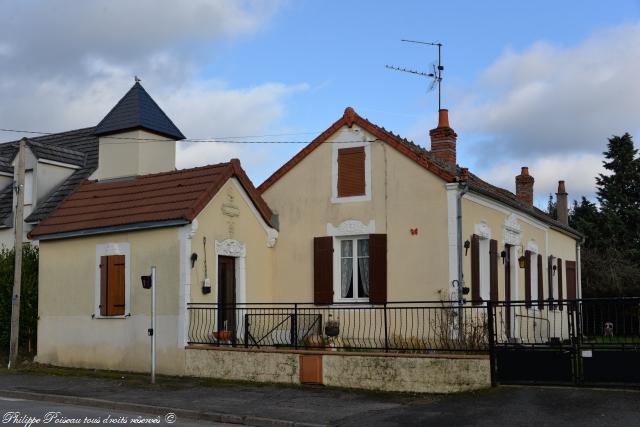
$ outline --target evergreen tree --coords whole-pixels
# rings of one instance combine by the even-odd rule
[[[580,203],[574,201],[569,220],[572,227],[582,232],[587,237],[582,247],[582,277],[583,293],[586,297],[609,296],[640,296],[640,162],[631,137],[628,133],[620,137],[610,137],[603,164],[607,172],[596,177],[598,206],[583,197]]]
[[[551,217],[556,220],[558,219],[557,210],[557,203],[554,199],[552,194],[550,192],[547,207],[547,214]]]

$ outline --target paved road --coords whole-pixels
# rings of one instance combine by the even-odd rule
[[[211,382],[204,379],[160,377],[157,385],[149,386],[147,377],[134,374],[120,374],[105,378],[105,372],[92,375],[91,371],[41,369],[37,374],[0,372],[0,389],[8,393],[40,393],[55,397],[79,399],[89,398],[129,404],[141,404],[180,410],[204,412],[240,417],[256,417],[278,420],[338,426],[474,426],[478,425],[505,426],[629,426],[640,425],[640,391],[576,388],[528,387],[500,387],[472,392],[448,395],[428,395],[375,393],[315,386],[281,386],[262,384]],[[4,397],[23,397],[14,395],[5,394]],[[46,404],[53,407],[58,404]]]
[[[139,425],[143,421],[154,422],[150,425],[174,426],[189,427],[218,426],[234,427],[230,424],[196,422],[191,420],[175,419],[169,414],[160,416],[110,410],[80,406],[10,398],[0,397],[0,423],[28,427],[40,426],[44,423],[52,425],[68,424],[84,426],[95,425],[111,425],[115,426],[128,425]]]

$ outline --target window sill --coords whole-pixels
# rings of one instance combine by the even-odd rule
[[[364,194],[366,195],[355,196],[345,197],[341,197],[333,196],[331,199],[331,203],[334,204],[348,203],[359,202],[370,201],[371,199],[371,195],[369,194]]]
[[[97,314],[93,314],[91,315],[92,319],[125,319],[132,316],[131,315],[129,312],[129,314],[113,316],[104,316]]]
[[[369,299],[355,299],[353,300],[337,300],[332,303],[331,304],[332,307],[341,307],[353,305],[358,306],[362,306],[364,305],[371,306],[375,305],[371,303]]]

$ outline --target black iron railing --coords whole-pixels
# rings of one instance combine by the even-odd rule
[[[460,305],[456,302],[439,302],[400,302],[377,305],[336,304],[329,306],[317,306],[313,304],[239,304],[232,306],[220,306],[216,304],[188,304],[189,320],[188,340],[190,344],[207,344],[253,348],[269,347],[301,349],[339,349],[349,351],[437,352],[487,352],[489,343],[487,308],[481,305]]]

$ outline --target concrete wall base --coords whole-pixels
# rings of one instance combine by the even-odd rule
[[[451,393],[491,387],[489,357],[480,355],[432,355],[390,354],[306,351],[260,350],[191,346],[186,349],[185,375],[221,379],[291,384],[318,383],[330,386],[396,392],[439,393]],[[307,368],[311,362],[311,369]]]

